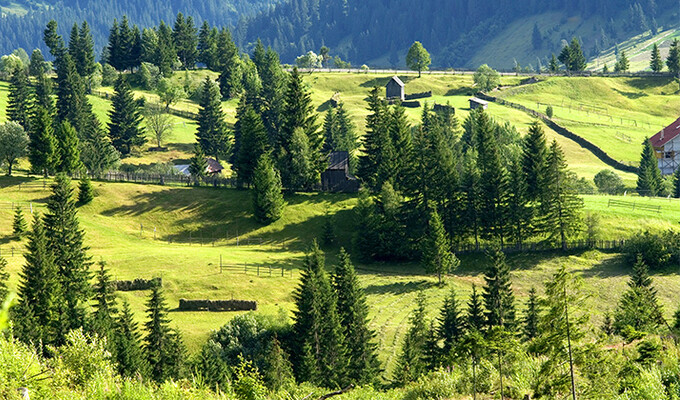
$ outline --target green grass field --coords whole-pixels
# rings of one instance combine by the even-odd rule
[[[284,218],[264,228],[250,217],[250,192],[227,189],[193,188],[97,182],[95,186],[98,195],[93,203],[80,209],[80,217],[94,261],[105,260],[116,279],[148,278],[161,275],[170,308],[175,309],[180,298],[240,299],[257,300],[259,312],[269,314],[290,313],[293,307],[292,291],[297,284],[305,248],[321,231],[325,213],[333,214],[336,224],[339,244],[350,249],[355,197],[349,195],[301,194],[288,196]],[[464,302],[473,284],[482,285],[486,260],[479,256],[463,256],[461,267],[447,281],[447,287],[437,287],[435,278],[426,274],[418,264],[358,264],[361,282],[365,288],[371,308],[371,326],[377,332],[380,354],[388,375],[393,368],[417,291],[425,290],[432,317],[452,286],[456,288]],[[565,265],[572,271],[582,274],[595,329],[603,313],[614,308],[618,297],[625,287],[628,270],[618,255],[592,251],[566,254],[545,253],[511,256],[513,284],[521,309],[531,286],[542,290],[542,285],[559,266]],[[586,211],[601,214],[602,237],[610,239],[624,237],[646,227],[664,229],[674,226],[680,218],[680,202],[657,199],[627,199],[662,205],[663,213],[607,207],[607,196],[585,196]],[[40,185],[20,188],[18,184],[26,179],[0,177],[0,252],[8,258],[12,286],[16,285],[23,259],[20,255],[25,244],[11,239],[12,203],[42,213],[48,192]],[[173,312],[171,322],[181,329],[190,350],[196,351],[209,333],[231,319],[236,313]],[[654,276],[667,316],[671,316],[680,302],[680,295],[674,290],[680,283],[680,278],[674,273]],[[129,300],[139,320],[144,320],[144,305],[148,292],[120,292],[121,297]],[[331,269],[336,259],[338,247],[327,249],[327,264]],[[220,274],[220,256],[225,269]]]

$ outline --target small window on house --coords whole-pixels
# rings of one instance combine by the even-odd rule
[[[675,151],[664,152],[664,158],[668,159],[672,159],[675,158]]]

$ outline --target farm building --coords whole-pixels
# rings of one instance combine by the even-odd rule
[[[349,153],[345,151],[330,152],[329,159],[329,164],[327,169],[321,175],[322,190],[333,192],[342,192],[353,193],[359,191],[359,183],[357,179],[349,173]]]
[[[207,162],[206,171],[206,175],[210,176],[219,175],[224,168],[219,162],[214,159],[210,158],[206,158],[206,164]],[[174,168],[176,170],[180,173],[187,176],[191,175],[189,171],[189,165],[175,165]]]
[[[393,76],[386,86],[386,99],[392,99],[397,98],[404,102],[405,98],[405,85],[397,76]]]
[[[478,98],[474,97],[469,99],[470,109],[473,110],[482,107],[485,111],[488,107],[488,102]]]
[[[664,176],[673,174],[680,164],[680,118],[649,139],[656,153],[659,168]]]

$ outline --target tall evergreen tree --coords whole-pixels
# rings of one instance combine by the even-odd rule
[[[77,216],[77,210],[73,190],[70,179],[60,173],[56,178],[52,189],[52,193],[47,202],[47,212],[44,217],[45,229],[51,251],[58,269],[58,275],[64,296],[65,302],[62,308],[62,319],[66,325],[67,329],[76,329],[85,325],[86,309],[91,294],[90,275],[91,258],[86,253],[89,248],[84,243],[84,231],[80,228]]]
[[[450,240],[445,230],[440,215],[434,207],[430,213],[430,217],[428,225],[427,234],[422,243],[422,262],[428,272],[436,273],[440,286],[442,283],[443,275],[447,274],[459,266],[459,261],[451,251]]]
[[[37,77],[44,75],[47,71],[47,67],[42,51],[39,49],[34,49],[31,55],[28,71],[30,76]]]
[[[537,121],[532,123],[527,134],[524,139],[522,150],[522,164],[524,173],[526,177],[527,189],[527,196],[529,200],[535,201],[539,199],[543,177],[545,173],[547,154],[547,148],[545,134],[543,129],[540,123]]]
[[[152,287],[150,296],[146,304],[148,320],[145,322],[146,334],[143,347],[150,370],[150,377],[157,382],[161,382],[173,377],[172,372],[177,362],[172,355],[173,353],[175,344],[172,337],[172,333],[169,325],[168,310],[162,289],[159,284]]]
[[[218,80],[222,97],[226,99],[235,97],[239,95],[243,88],[243,68],[241,58],[238,49],[233,41],[229,30],[223,29],[218,36],[217,44],[218,54],[218,59],[217,61],[220,73]]]
[[[27,225],[23,215],[22,207],[16,206],[13,221],[13,234],[17,239],[21,239],[25,235],[27,231]]]
[[[12,72],[7,103],[7,116],[8,120],[13,121],[21,125],[26,131],[30,131],[30,118],[32,111],[32,101],[33,97],[31,90],[29,78],[24,68],[17,68]]]
[[[194,68],[198,53],[197,55],[198,38],[196,29],[192,16],[185,17],[181,12],[177,15],[173,31],[173,37],[178,56],[183,68],[187,69]]]
[[[347,377],[353,384],[364,384],[373,383],[377,378],[380,368],[376,353],[377,347],[374,342],[375,333],[369,329],[368,308],[365,294],[359,283],[358,277],[348,254],[341,247],[339,255],[339,260],[333,275],[333,287],[337,296],[337,305],[340,322],[347,347],[347,355],[349,362],[347,369]]]
[[[582,50],[580,41],[575,37],[574,37],[569,45],[565,46],[559,56],[558,60],[563,63],[568,71],[577,72],[585,70],[587,65],[587,61],[584,55]]]
[[[173,39],[173,30],[167,25],[162,20],[157,29],[158,44],[157,47],[156,64],[162,72],[164,76],[169,77],[172,73],[174,64],[177,59],[177,53]]]
[[[197,47],[197,61],[204,64],[209,69],[215,68],[217,55],[217,37],[218,33],[216,28],[211,28],[208,21],[204,21],[199,31]]]
[[[130,86],[125,76],[121,74],[117,79],[114,88],[115,92],[112,98],[112,108],[109,114],[110,121],[108,125],[109,129],[109,135],[112,141],[113,146],[123,155],[129,155],[133,146],[142,146],[146,141],[145,131],[141,124],[143,118],[139,103],[135,99]]]
[[[77,132],[75,130],[68,121],[63,121],[58,126],[55,133],[57,145],[56,154],[56,171],[71,174],[81,170],[83,165],[80,159],[80,146]]]
[[[529,202],[527,185],[521,162],[517,160],[512,162],[509,168],[507,218],[509,234],[516,244],[521,245],[526,238],[530,236],[532,229],[531,225],[533,217],[533,207]]]
[[[642,196],[656,196],[662,193],[663,187],[663,182],[656,155],[650,141],[647,138],[643,143],[643,150],[641,154],[640,164],[638,169],[637,192]]]
[[[469,301],[467,305],[466,324],[467,329],[470,330],[481,331],[486,325],[486,319],[481,296],[478,292],[474,283],[472,287],[472,292]]]
[[[76,70],[81,77],[88,77],[94,73],[96,68],[94,49],[94,42],[87,21],[83,21],[81,28],[76,24],[73,25],[69,42],[69,53],[75,64]]]
[[[318,180],[318,174],[315,173],[314,166],[314,154],[311,148],[308,137],[305,133],[302,128],[297,128],[293,133],[288,144],[288,150],[283,160],[279,163],[286,173],[285,187],[290,190],[305,190],[311,188]]]
[[[662,308],[657,297],[657,292],[653,285],[653,281],[649,274],[648,267],[639,255],[628,283],[629,288],[622,296],[619,302],[619,305],[614,315],[614,331],[620,334],[625,334],[627,329],[631,328],[637,332],[646,332],[650,333],[655,331],[666,322],[663,318]]]
[[[57,121],[63,121],[68,120],[80,135],[85,136],[93,129],[93,120],[96,118],[92,112],[92,108],[86,96],[86,90],[83,78],[79,75],[74,62],[69,53],[66,53],[56,60],[57,84]]]
[[[58,268],[49,246],[47,234],[41,216],[36,213],[31,231],[28,235],[29,239],[25,256],[25,263],[22,270],[18,287],[19,303],[15,311],[14,320],[17,326],[16,333],[19,338],[26,342],[49,344],[58,344],[57,332],[60,331],[59,304],[63,299],[58,274]]]
[[[206,77],[203,85],[200,103],[199,104],[200,108],[197,120],[198,126],[196,134],[198,143],[206,154],[213,157],[217,160],[227,158],[231,148],[224,112],[222,108],[220,96],[218,88],[210,78]]]
[[[465,323],[460,309],[455,290],[452,288],[449,294],[444,301],[438,320],[439,324],[437,331],[438,336],[443,343],[443,353],[445,357],[449,357],[456,344],[462,337],[465,331],[464,327]]]
[[[425,353],[428,334],[429,333],[426,315],[426,299],[423,292],[419,292],[416,298],[416,307],[412,313],[409,320],[409,328],[405,335],[395,374],[395,380],[401,384],[405,384],[414,381],[426,372],[427,368],[425,360]]]
[[[503,327],[510,331],[514,331],[516,323],[516,314],[514,302],[514,296],[511,285],[510,274],[510,269],[506,261],[505,255],[499,248],[495,248],[490,252],[491,264],[485,272],[485,284],[484,291],[482,296],[486,310],[486,321],[489,328],[498,327]]]
[[[548,68],[551,73],[557,73],[559,70],[559,66],[557,58],[554,53],[551,55],[551,59],[550,59]]]
[[[274,337],[270,344],[265,360],[266,367],[263,376],[265,383],[270,390],[278,390],[294,382],[294,378],[292,366],[285,351],[281,347],[281,345],[277,337]]]
[[[669,52],[666,60],[666,64],[671,74],[676,77],[680,76],[680,40],[676,38],[671,43]]]
[[[93,286],[94,299],[94,311],[92,317],[92,329],[101,337],[106,337],[109,343],[113,346],[116,315],[117,311],[116,306],[116,302],[115,287],[108,270],[104,261],[98,262],[99,268],[96,274],[96,280]]]
[[[279,174],[275,168],[268,154],[264,153],[259,158],[258,163],[253,173],[253,205],[255,218],[260,222],[268,224],[276,221],[282,216],[283,210],[285,204],[283,199],[281,182]]]
[[[38,107],[33,118],[29,135],[30,138],[28,150],[28,157],[32,170],[43,174],[46,178],[49,173],[53,171],[57,161],[57,141],[52,129],[52,120],[46,110],[42,107]]]
[[[285,71],[282,69],[278,54],[274,50],[268,49],[265,54],[264,60],[262,65],[256,63],[260,62],[255,58],[256,65],[262,84],[262,89],[260,94],[259,105],[262,118],[268,134],[271,146],[276,146],[274,158],[279,157],[279,150],[278,146],[279,138],[279,133],[283,118],[282,116],[285,81]]]
[[[94,190],[91,183],[89,176],[86,171],[82,171],[80,180],[78,188],[78,203],[82,205],[90,203],[94,198]]]
[[[650,62],[650,67],[653,72],[658,73],[662,71],[663,67],[663,61],[661,57],[659,48],[657,43],[654,43],[653,45],[651,57]]]
[[[199,186],[201,181],[205,178],[206,170],[208,166],[205,154],[203,150],[199,144],[195,142],[194,147],[194,153],[190,160],[190,164],[188,170],[193,181],[195,186]]]
[[[379,171],[389,171],[393,170],[389,164],[393,158],[394,150],[392,141],[389,132],[387,122],[389,114],[386,104],[380,97],[379,92],[379,88],[375,87],[371,90],[368,100],[368,106],[369,114],[366,119],[366,133],[364,137],[363,148],[363,153],[359,159],[359,164],[357,174],[362,181],[370,188],[375,191],[380,190],[385,182],[389,181],[389,177],[379,175]]]
[[[33,109],[33,119],[37,112],[37,108],[41,107],[45,109],[50,117],[55,114],[55,107],[53,97],[52,80],[43,73],[36,77],[35,90],[35,101]]]
[[[135,320],[129,305],[128,301],[123,301],[121,310],[116,320],[115,331],[115,351],[114,351],[117,369],[120,375],[124,377],[133,377],[138,374],[145,375],[147,369],[147,365],[141,345],[141,336],[138,330],[138,324]]]
[[[529,292],[529,300],[528,298],[527,303],[524,320],[524,326],[523,333],[525,338],[529,340],[534,339],[538,334],[538,327],[539,319],[540,307],[537,295],[535,288],[532,287]]]
[[[464,169],[461,184],[462,200],[463,204],[461,208],[462,214],[462,220],[467,232],[474,238],[475,248],[479,249],[480,218],[481,206],[480,199],[481,201],[481,187],[479,171],[477,167],[477,162],[476,157],[468,154],[464,162]]]
[[[541,205],[542,219],[542,225],[550,240],[561,244],[563,250],[567,250],[567,239],[580,230],[583,201],[577,194],[572,182],[574,178],[570,177],[567,165],[562,151],[557,142],[553,140],[547,159],[546,177],[544,185]]]
[[[263,154],[268,151],[269,145],[267,133],[261,118],[249,104],[242,104],[245,109],[241,114],[240,118],[237,122],[237,129],[235,129],[235,159],[233,163],[233,169],[236,171],[238,180],[241,185],[249,186],[252,184],[254,171],[258,161]]]

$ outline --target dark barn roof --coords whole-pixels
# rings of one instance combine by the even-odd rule
[[[392,81],[396,82],[399,86],[404,87],[405,85],[400,79],[398,76],[393,76],[388,84],[392,82]]]
[[[349,170],[349,153],[346,151],[336,151],[330,153],[329,158],[329,164],[327,170],[341,170],[345,171]]]

